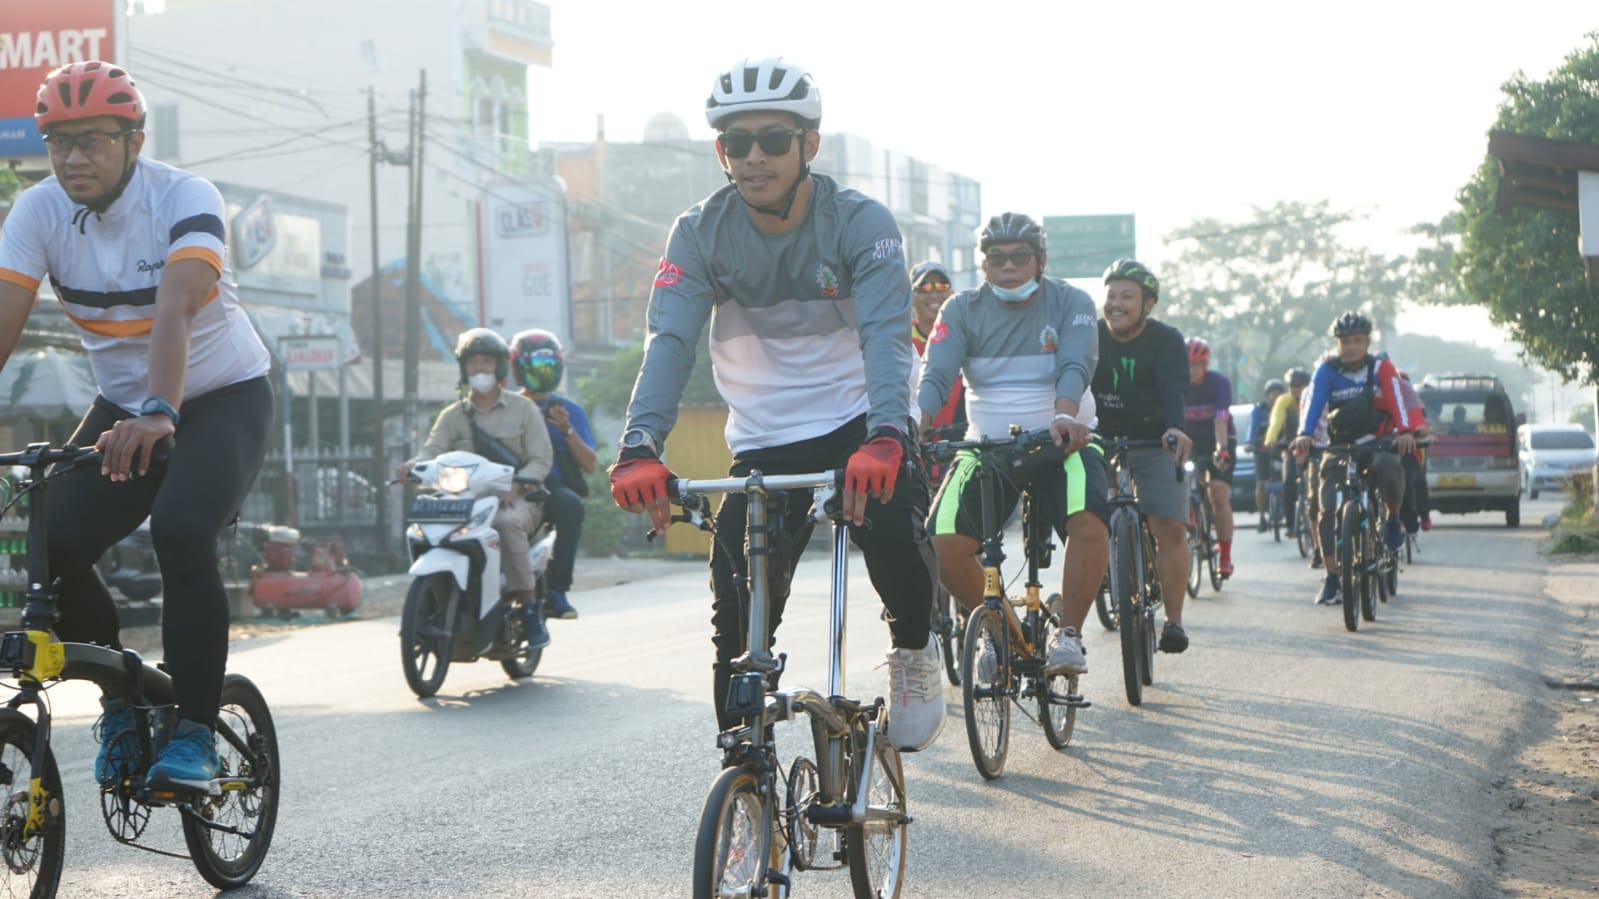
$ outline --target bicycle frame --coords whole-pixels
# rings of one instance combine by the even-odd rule
[[[54,799],[43,789],[43,773],[49,751],[51,716],[46,691],[51,681],[84,680],[97,684],[104,693],[128,700],[140,727],[136,727],[140,760],[153,760],[154,750],[150,737],[149,716],[174,703],[171,677],[164,671],[144,663],[138,652],[79,643],[62,643],[53,631],[59,619],[57,605],[60,582],[50,576],[47,549],[46,468],[55,465],[71,467],[99,459],[97,452],[71,447],[56,450],[43,443],[30,445],[23,452],[0,454],[0,464],[28,467],[29,479],[21,489],[34,494],[28,510],[28,586],[21,630],[0,634],[0,670],[10,670],[18,680],[18,692],[4,704],[13,711],[31,705],[36,713],[35,745],[30,762],[30,809],[24,839],[48,825],[47,808]],[[256,774],[248,778],[220,778],[212,783],[214,791],[246,791],[262,785],[275,774],[253,747],[219,719],[216,732],[248,760]],[[145,805],[183,804],[189,794],[148,788],[142,777],[125,780],[119,787],[128,798]],[[205,820],[206,827],[250,838],[255,834]]]
[[[843,803],[850,785],[844,782],[847,742],[858,725],[864,727],[863,758],[871,758],[879,733],[879,703],[864,705],[845,696],[845,646],[847,625],[848,532],[841,515],[826,508],[841,483],[841,471],[796,475],[765,475],[753,471],[750,476],[708,480],[677,480],[671,484],[673,495],[684,498],[714,493],[744,492],[749,498],[747,506],[750,611],[745,653],[733,661],[734,673],[727,706],[745,719],[746,724],[718,735],[717,745],[726,752],[755,750],[772,757],[776,749],[766,738],[767,726],[805,714],[810,720],[816,752],[820,802],[807,809],[807,817],[816,824],[835,828],[866,821],[869,765],[862,765],[854,803]],[[768,691],[769,677],[781,674],[785,660],[770,653],[768,558],[772,534],[768,524],[771,493],[799,489],[813,490],[812,519],[832,524],[832,553],[828,687],[826,696],[805,686]],[[703,504],[685,519],[694,523],[707,510]]]

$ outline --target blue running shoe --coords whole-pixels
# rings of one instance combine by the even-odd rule
[[[1389,549],[1395,551],[1402,549],[1405,542],[1405,532],[1400,518],[1396,515],[1388,518],[1386,525],[1386,544]]]
[[[157,760],[148,772],[148,782],[153,786],[208,791],[220,768],[214,732],[204,724],[184,719],[179,721],[172,739],[159,753]]]
[[[550,591],[544,600],[545,614],[547,618],[573,620],[578,618],[578,612],[570,603],[564,591]]]
[[[1323,588],[1315,603],[1323,605],[1336,605],[1341,603],[1341,596],[1338,575],[1330,573],[1326,576]]]
[[[137,757],[137,739],[134,730],[136,723],[130,708],[125,700],[102,696],[101,701],[103,713],[94,726],[94,736],[100,747],[95,763],[95,777],[102,786],[114,784],[123,777],[133,775]]]
[[[536,602],[528,602],[523,608],[525,632],[528,640],[529,649],[536,650],[547,647],[551,642],[543,611]]]

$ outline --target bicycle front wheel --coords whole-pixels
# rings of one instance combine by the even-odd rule
[[[1003,771],[1007,755],[1010,718],[1010,668],[1008,642],[999,611],[984,604],[970,613],[963,652],[963,701],[967,732],[974,764],[985,779],[996,779]]]
[[[1191,563],[1186,584],[1186,592],[1190,598],[1197,598],[1203,578],[1203,567],[1209,551],[1204,542],[1202,528],[1205,524],[1202,507],[1198,501],[1191,496],[1189,506],[1189,522],[1187,532]]]
[[[1366,555],[1366,534],[1361,518],[1361,511],[1356,501],[1349,501],[1342,507],[1339,533],[1338,560],[1344,622],[1348,631],[1355,632],[1359,625],[1359,607],[1366,587],[1363,569]]]
[[[221,789],[218,795],[204,797],[182,807],[183,832],[195,867],[210,884],[223,890],[240,887],[254,877],[264,860],[274,832],[279,796],[280,761],[274,726],[267,704],[254,684],[241,675],[227,674],[223,683],[217,740]]]
[[[947,677],[950,685],[959,687],[961,684],[959,637],[952,596],[941,584],[935,586],[933,614],[934,634],[940,645]]]
[[[908,822],[904,779],[900,753],[879,734],[871,758],[866,761],[866,778],[853,783],[852,800],[863,788],[866,792],[866,820],[845,829],[845,847],[854,893],[857,899],[893,899],[900,895],[905,874]],[[856,764],[852,766],[852,775],[860,771],[864,746],[856,751]]]
[[[5,804],[0,816],[0,853],[5,863],[0,872],[0,880],[5,895],[45,899],[55,896],[63,868],[65,819],[59,773],[52,752],[47,748],[39,766],[46,810],[44,826],[31,832],[27,830],[30,807],[31,774],[36,746],[36,723],[18,710],[4,708],[0,713],[0,788],[4,788]]]
[[[1269,494],[1268,499],[1268,516],[1273,535],[1274,542],[1282,542],[1282,503],[1280,494]]]
[[[1142,700],[1145,631],[1146,625],[1137,583],[1136,543],[1139,539],[1136,522],[1130,515],[1112,514],[1109,575],[1111,593],[1118,609],[1122,662],[1126,695],[1129,705],[1138,706]]]
[[[1314,533],[1312,529],[1315,525],[1309,519],[1307,502],[1302,497],[1296,504],[1296,510],[1294,528],[1298,549],[1302,558],[1309,558],[1313,547]]]
[[[1105,630],[1115,632],[1119,625],[1119,613],[1111,593],[1108,576],[1102,580],[1095,599],[1095,607],[1098,618]]]
[[[753,769],[741,765],[724,769],[709,790],[702,811],[697,835],[693,871],[693,896],[697,899],[717,899],[728,896],[751,896],[764,894],[772,827],[767,802],[770,791],[763,791],[760,778]]]

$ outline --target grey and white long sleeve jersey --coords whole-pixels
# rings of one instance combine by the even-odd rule
[[[789,234],[769,235],[757,230],[732,184],[720,190],[676,220],[649,299],[644,360],[628,407],[627,428],[639,427],[663,441],[675,423],[680,398],[694,361],[694,343],[710,320],[709,351],[715,382],[730,411],[725,436],[733,452],[783,445],[827,434],[864,413],[870,427],[887,424],[903,427],[909,409],[913,351],[905,324],[911,316],[911,293],[898,226],[885,206],[857,191],[841,188],[828,176],[812,174],[812,196],[803,222]]]
[[[986,284],[957,294],[944,304],[925,349],[917,397],[920,409],[934,415],[945,403],[956,375],[964,372],[970,437],[1004,437],[1013,423],[1030,430],[1050,425],[1057,397],[1079,400],[1079,419],[1087,423],[1093,420],[1092,397],[1088,390],[1098,357],[1097,313],[1088,294],[1057,279],[1045,278],[1036,294],[1025,304],[1007,304],[998,299]]]

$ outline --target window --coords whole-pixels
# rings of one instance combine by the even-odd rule
[[[1593,438],[1583,431],[1534,431],[1530,438],[1532,448],[1542,450],[1581,450],[1594,448],[1595,444]]]

